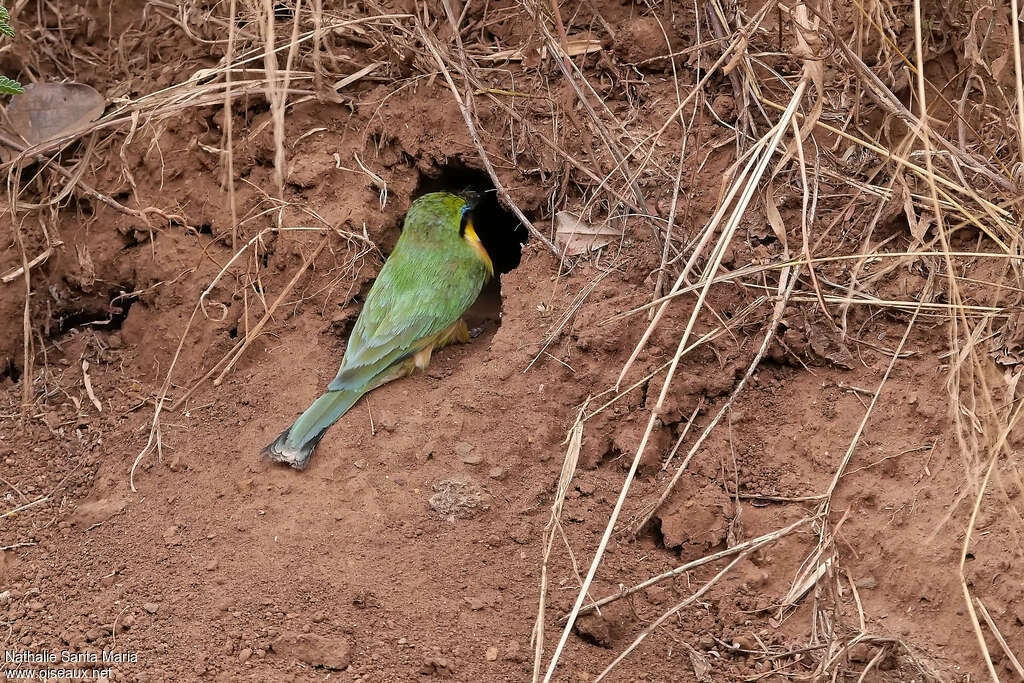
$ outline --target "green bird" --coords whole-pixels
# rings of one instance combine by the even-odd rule
[[[341,366],[326,391],[291,426],[261,452],[267,457],[301,470],[307,466],[311,454],[327,429],[350,409],[366,393],[383,384],[427,368],[433,351],[456,341],[464,343],[470,339],[462,314],[471,306],[493,273],[493,264],[474,227],[472,208],[467,198],[444,192],[426,194],[413,202],[406,215],[402,234],[371,288],[349,338]]]

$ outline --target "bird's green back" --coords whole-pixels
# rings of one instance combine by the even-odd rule
[[[341,367],[328,388],[333,391],[364,388],[389,368],[421,350],[425,339],[449,327],[472,305],[490,275],[490,264],[459,230],[467,204],[462,197],[446,193],[431,193],[416,200],[407,214],[402,235],[371,288],[349,340]]]

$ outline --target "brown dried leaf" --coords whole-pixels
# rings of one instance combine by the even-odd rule
[[[687,650],[695,678],[700,683],[712,683],[713,679],[711,676],[712,667],[707,656],[685,643],[683,644]]]
[[[1010,62],[1009,62],[1012,52],[1007,51],[992,62],[991,68],[993,77],[997,82],[1001,82],[1004,74]]]
[[[1018,311],[1010,316],[1000,334],[1000,343],[996,351],[995,360],[1002,365],[1011,366],[1024,364],[1024,311]]]
[[[726,75],[730,74],[741,62],[746,53],[748,42],[746,37],[741,37],[734,51],[733,55],[722,71]]]
[[[770,186],[765,196],[766,212],[766,217],[776,237],[782,245],[786,245],[786,233],[783,219],[775,201],[774,194]]]
[[[981,68],[983,71],[987,71],[988,67],[982,58],[980,50],[977,42],[976,27],[976,23],[978,16],[985,8],[980,8],[973,14],[969,30],[964,40],[964,52],[974,66]]]
[[[25,139],[29,145],[34,145],[84,128],[103,113],[105,102],[103,97],[90,86],[78,83],[34,83],[26,86],[24,94],[14,96],[8,110],[8,115],[15,132]]]
[[[904,212],[911,234],[916,241],[922,241],[924,238],[931,224],[931,220],[927,217],[918,217],[917,213],[913,205],[913,200],[909,189],[904,182],[900,178],[899,185],[900,187],[899,194],[903,203]]]
[[[606,225],[589,225],[570,213],[561,210],[555,217],[556,229],[555,242],[566,255],[573,256],[601,248],[622,235],[619,231]]]

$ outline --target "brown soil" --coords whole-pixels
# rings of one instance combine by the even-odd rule
[[[387,70],[353,85],[335,102],[311,97],[287,109],[284,226],[319,229],[274,233],[274,125],[262,94],[234,100],[234,153],[240,245],[268,231],[211,290],[179,352],[177,348],[201,295],[232,256],[231,214],[221,175],[222,106],[190,107],[137,132],[103,133],[85,177],[91,185],[130,207],[156,206],[185,220],[145,222],[73,191],[48,224],[63,245],[31,273],[32,368],[23,358],[24,279],[0,285],[0,449],[4,512],[41,500],[0,522],[0,616],[5,650],[137,652],[138,662],[113,664],[113,680],[529,680],[546,527],[572,426],[586,400],[611,388],[648,321],[643,313],[607,324],[606,318],[650,301],[661,257],[646,221],[630,218],[621,240],[574,264],[563,264],[535,238],[478,308],[474,341],[436,354],[428,372],[381,387],[330,429],[304,473],[262,462],[257,453],[317,395],[334,374],[364,294],[399,233],[400,220],[416,192],[481,178],[479,157],[443,77],[415,77],[420,66],[374,47],[370,33],[335,39],[337,79],[379,59]],[[826,575],[791,608],[780,604],[820,540],[814,523],[743,559],[708,593],[653,632],[609,677],[615,681],[778,680],[827,668],[850,680],[977,679],[988,675],[964,601],[958,566],[974,495],[947,408],[948,334],[942,318],[925,316],[913,329],[831,502],[828,527],[838,534]],[[683,474],[673,495],[634,539],[625,528],[654,502],[692,444],[744,375],[771,319],[771,303],[684,358],[590,593],[595,599],[813,514],[829,486],[911,317],[894,309],[850,308],[845,341],[810,296],[791,303],[767,357]],[[224,16],[226,4],[189,10],[193,33],[183,31],[175,10],[102,0],[73,6],[59,18],[63,52],[35,56],[44,79],[72,76],[114,96],[138,98],[217,64],[224,29],[200,15]],[[596,415],[608,392],[589,401],[580,456],[548,567],[545,667],[600,539],[665,377],[663,371]],[[605,47],[577,60],[616,116],[635,114],[643,137],[675,108],[674,84],[659,24],[636,7],[601,1],[561,8],[573,35],[591,29]],[[541,231],[551,234],[553,210],[583,211],[591,180],[535,138],[500,106],[480,97],[476,121],[501,181]],[[980,509],[965,571],[971,588],[1020,656],[1024,633],[1019,474],[1001,459],[1002,494]],[[580,619],[554,676],[559,681],[590,681],[654,619],[701,587],[726,565],[721,561],[681,574]],[[489,73],[488,87],[543,95],[512,101],[523,119],[603,178],[616,164],[552,61],[525,60]],[[729,77],[708,84],[708,103],[691,133],[702,141],[684,162],[676,239],[680,249],[696,237],[717,205],[723,174],[736,157],[735,144],[719,121],[739,116]],[[722,265],[729,269],[766,262],[782,253],[761,204],[747,215]],[[623,385],[627,387],[670,360],[694,305],[688,297],[672,305]],[[325,238],[326,244],[219,387],[206,378],[177,411],[168,408],[243,339]],[[666,133],[659,168],[640,178],[649,207],[667,219],[681,139],[676,127]],[[488,7],[490,40],[503,47],[540,45],[521,6],[500,1]],[[762,292],[727,284],[714,287],[698,335],[739,314]],[[51,5],[31,2],[15,18],[21,56],[58,31]],[[923,269],[902,268],[876,282],[876,296],[912,300],[927,280]],[[861,214],[815,246],[822,254],[858,252]],[[130,489],[129,472],[148,439],[170,363],[175,365],[159,426],[159,449],[142,455]],[[674,50],[695,43],[692,8],[665,18]],[[901,209],[879,227],[897,252],[910,240]],[[799,246],[799,191],[789,187],[781,207]],[[20,226],[28,258],[46,248],[42,234],[29,221]],[[4,237],[0,274],[22,264],[18,241]],[[815,271],[824,281],[845,283],[853,266],[837,261]],[[997,671],[1011,680],[1012,664],[986,629]],[[700,76],[685,56],[676,64],[686,92]],[[667,470],[661,466],[692,418],[696,422]],[[491,237],[504,257],[516,261],[515,242]],[[952,246],[970,252],[982,243],[971,233]],[[617,38],[589,17],[596,6]],[[1020,427],[1009,435],[1011,450],[1024,445]],[[464,20],[481,22],[483,9],[473,4]],[[281,17],[278,36],[291,32],[291,18]],[[0,73],[22,69],[8,56]],[[873,636],[840,652],[858,633]],[[416,11],[409,2],[381,11]],[[774,292],[777,270],[762,281]]]

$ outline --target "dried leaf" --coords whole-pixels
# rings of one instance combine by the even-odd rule
[[[571,213],[561,211],[556,214],[556,229],[555,242],[566,255],[571,256],[577,255],[603,247],[615,239],[621,237],[621,232],[606,225],[595,226],[585,223]]]
[[[712,683],[713,679],[711,675],[712,668],[709,659],[702,653],[685,643],[683,643],[688,653],[695,679],[700,683]]]
[[[83,382],[88,396],[98,412],[102,412],[102,405],[95,394],[88,371],[90,364],[85,360],[82,361]]]
[[[788,606],[796,605],[825,574],[831,566],[835,559],[835,554],[823,558],[820,548],[812,557],[814,561],[806,563],[804,568],[794,581],[787,595],[783,598],[780,613]]]
[[[741,62],[746,53],[748,42],[746,37],[741,37],[734,50],[733,56],[722,70],[723,73],[727,75],[731,73]]]
[[[781,215],[774,198],[774,194],[770,186],[765,196],[766,210],[766,217],[776,237],[782,245],[786,245],[786,234],[784,222]]]
[[[899,193],[901,197],[905,214],[911,234],[916,241],[922,241],[924,238],[930,226],[931,222],[928,218],[919,218],[913,206],[913,200],[909,189],[901,178],[899,182],[900,188]]]
[[[963,42],[965,54],[973,65],[987,72],[988,67],[982,58],[980,50],[978,46],[976,32],[976,22],[979,15],[985,8],[979,8],[972,17],[969,30]]]
[[[592,38],[569,38],[567,42],[569,57],[575,57],[603,50],[603,48],[601,40]]]
[[[809,353],[811,360],[816,361],[822,361],[847,370],[852,370],[856,365],[856,359],[845,343],[840,333],[836,330],[824,324],[817,322],[812,322],[805,316],[803,323],[807,344],[805,351]]]
[[[1002,365],[1011,366],[1024,364],[1024,312],[1017,311],[1009,317],[999,336],[999,344],[996,350],[995,360]]]
[[[476,59],[482,61],[522,61],[529,64],[539,64],[542,57],[547,48],[539,45],[532,47],[528,46],[522,49],[508,49],[477,57]],[[575,57],[601,51],[603,48],[602,41],[587,34],[568,35],[566,48],[570,57]]]
[[[34,83],[26,86],[24,94],[13,97],[8,112],[12,126],[31,146],[82,129],[101,115],[105,105],[104,99],[92,86],[76,83]]]
[[[997,82],[1002,82],[1003,76],[1007,69],[1012,52],[1008,51],[993,60],[991,68],[993,77]]]

